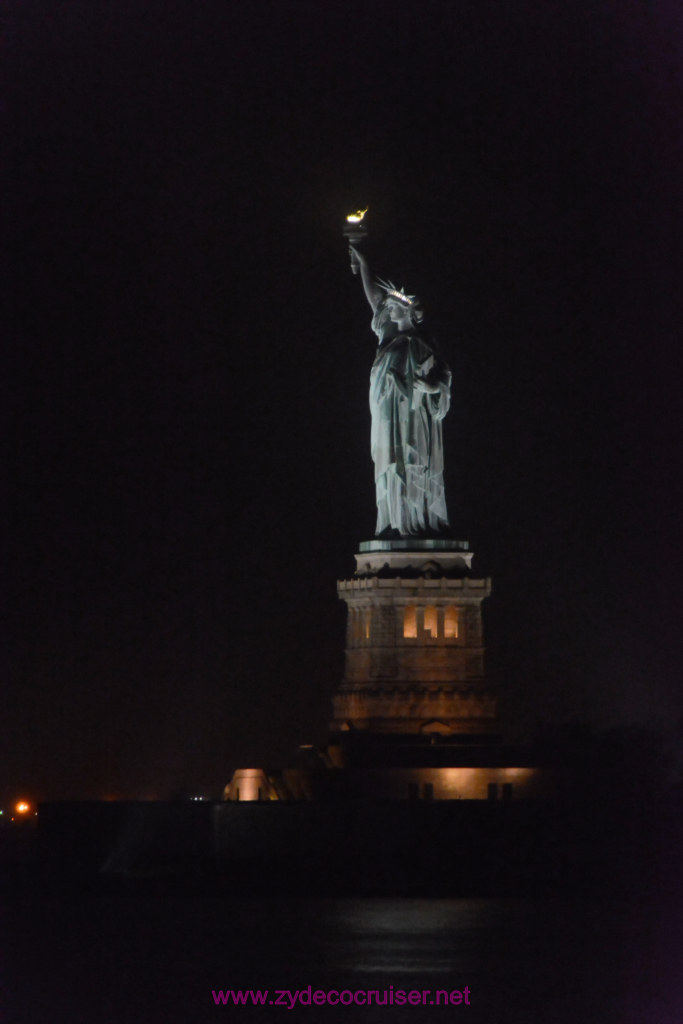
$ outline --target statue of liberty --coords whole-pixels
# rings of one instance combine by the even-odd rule
[[[365,293],[373,312],[371,326],[379,340],[370,378],[371,452],[375,467],[377,514],[376,536],[431,536],[448,528],[443,473],[443,448],[442,421],[449,409],[451,372],[437,352],[435,344],[421,329],[423,313],[419,300],[391,283],[373,278],[364,254],[351,244],[352,261],[358,264]]]

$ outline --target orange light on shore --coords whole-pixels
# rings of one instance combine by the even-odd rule
[[[15,814],[24,816],[30,813],[32,809],[30,803],[22,800],[17,802],[14,808]]]

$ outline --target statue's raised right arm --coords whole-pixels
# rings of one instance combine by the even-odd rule
[[[361,279],[366,297],[374,313],[377,309],[384,295],[382,290],[373,278],[366,258],[362,251],[350,243],[350,251],[355,257],[360,268]]]

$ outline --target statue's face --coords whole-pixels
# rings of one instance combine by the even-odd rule
[[[409,311],[404,305],[396,300],[388,300],[387,305],[388,315],[393,322],[399,324],[409,317]]]

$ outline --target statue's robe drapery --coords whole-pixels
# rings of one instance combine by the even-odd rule
[[[371,450],[374,463],[378,514],[376,536],[390,528],[405,536],[435,533],[448,527],[443,475],[443,455],[442,420],[449,408],[451,373],[436,351],[434,344],[417,329],[399,332],[389,317],[384,300],[375,311],[372,326],[380,341],[370,378],[370,405],[372,417]],[[424,379],[435,391],[429,394],[415,387],[417,379]]]

